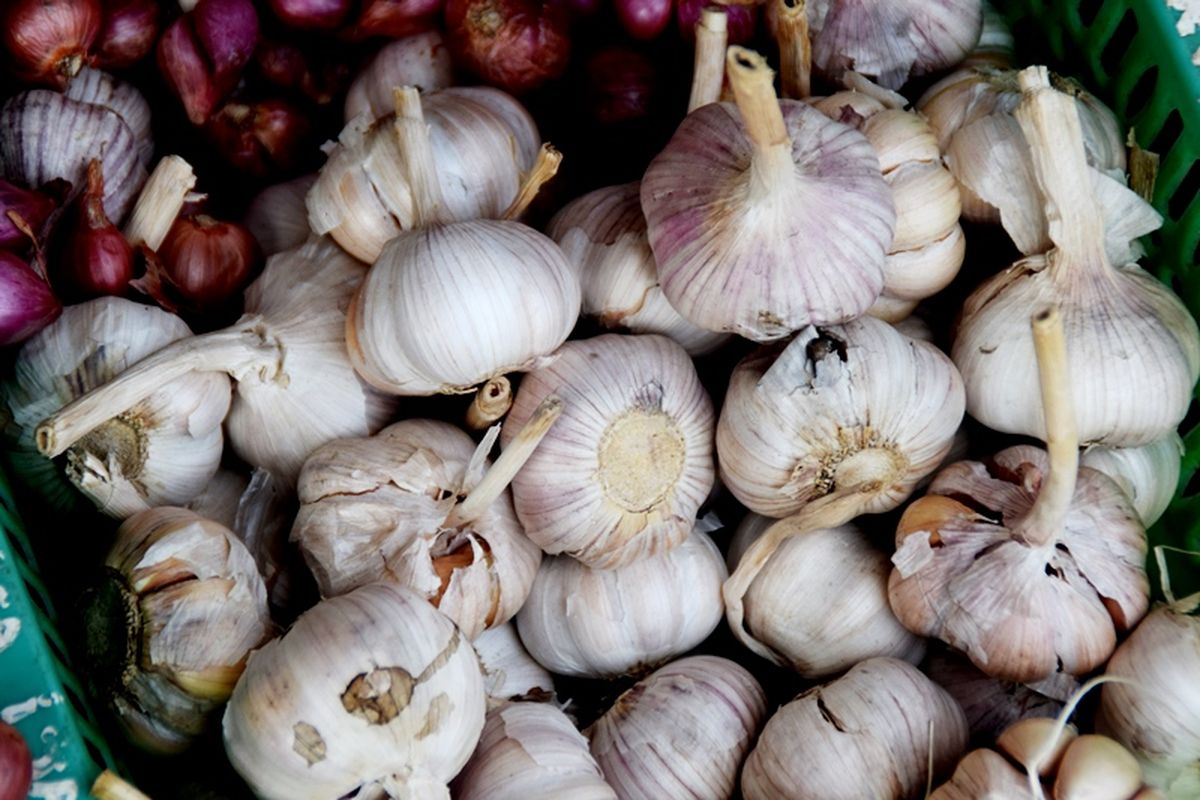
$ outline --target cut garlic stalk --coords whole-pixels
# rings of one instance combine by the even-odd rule
[[[732,661],[712,656],[691,656],[662,667],[621,695],[607,712],[584,732],[590,740],[592,753],[619,800],[660,800],[664,798],[690,798],[694,800],[726,800],[733,795],[739,770],[766,715],[766,698],[760,685],[748,671]]]
[[[1140,447],[1127,447],[1123,448],[1095,446],[1084,449],[1080,461],[1081,465],[1095,469],[1109,476],[1121,486],[1137,511],[1145,527],[1149,528],[1163,515],[1173,498],[1178,485],[1184,448],[1182,440],[1175,431],[1163,439]]]
[[[123,230],[123,236],[133,248],[143,245],[156,252],[162,244],[195,184],[196,177],[190,163],[176,155],[168,155],[159,161],[142,188]]]
[[[688,114],[700,107],[720,100],[725,76],[724,59],[727,43],[727,14],[721,6],[710,6],[702,9],[695,31],[695,48],[694,69],[688,106]]]
[[[472,642],[480,661],[483,672],[490,707],[509,701],[539,701],[552,700],[556,694],[552,676],[529,655],[518,637],[514,623],[509,622],[481,632]]]
[[[468,427],[477,431],[483,430],[499,420],[510,410],[513,400],[511,383],[505,376],[498,376],[487,381],[478,389],[474,398],[466,413],[466,422]]]
[[[727,574],[719,552],[709,537],[697,530],[673,550],[614,569],[592,569],[573,559],[560,556],[543,560],[526,603],[515,618],[520,635],[531,655],[546,668],[558,674],[605,678],[645,672],[701,643],[719,624],[722,612],[720,585]]]

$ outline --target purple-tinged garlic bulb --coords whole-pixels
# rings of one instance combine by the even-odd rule
[[[771,71],[760,55],[732,46],[726,65],[737,103],[712,103],[686,117],[665,149],[652,161],[641,183],[641,201],[663,293],[672,306],[690,323],[712,331],[735,333],[757,341],[774,341],[808,325],[836,324],[860,316],[876,301],[883,287],[883,262],[895,227],[895,208],[875,154],[863,135],[800,102],[775,98]]]

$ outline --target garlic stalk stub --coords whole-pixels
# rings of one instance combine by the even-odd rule
[[[491,706],[509,701],[544,701],[554,699],[555,688],[551,675],[529,655],[518,637],[514,622],[509,622],[481,632],[472,642],[484,673],[485,687]]]
[[[808,690],[777,711],[768,722],[743,769],[741,788],[745,800],[788,800],[817,797],[827,800],[860,800],[866,797],[891,800],[920,797],[927,780],[927,763],[931,758],[934,775],[948,773],[967,744],[967,728],[963,713],[953,699],[910,664],[890,658],[875,658],[861,662],[836,681]]]
[[[1081,453],[1080,464],[1104,473],[1118,483],[1132,503],[1145,527],[1149,528],[1162,516],[1173,498],[1178,485],[1184,448],[1183,443],[1178,433],[1172,432],[1165,438],[1143,446],[1122,448],[1097,446],[1087,448]]]
[[[347,124],[360,115],[366,114],[371,121],[394,112],[393,89],[400,86],[413,86],[429,93],[449,87],[453,82],[453,66],[449,50],[440,31],[431,30],[398,39],[383,46],[351,84],[345,100],[344,119]]]
[[[993,677],[1022,682],[1040,681],[1057,673],[1083,675],[1104,663],[1114,650],[1118,634],[1134,626],[1148,608],[1148,585],[1143,565],[1146,551],[1145,533],[1137,515],[1118,485],[1102,473],[1078,466],[1078,444],[1070,398],[1069,367],[1062,320],[1053,308],[1034,314],[1033,326],[1048,434],[1048,452],[1023,444],[998,453],[989,464],[962,461],[942,471],[930,486],[930,494],[909,506],[898,524],[889,593],[893,610],[904,625],[920,635],[934,636],[965,652],[976,666]]]
[[[693,356],[709,353],[727,340],[730,335],[703,329],[687,321],[670,305],[659,286],[656,263],[647,238],[646,223],[641,207],[640,181],[596,190],[574,200],[558,212],[547,227],[547,234],[558,243],[579,275],[582,288],[582,312],[597,319],[606,328],[619,328],[635,333],[661,334],[677,341]]]
[[[447,783],[467,761],[484,725],[485,697],[479,663],[471,647],[452,622],[415,593],[399,585],[373,584],[322,602],[300,617],[286,634],[253,653],[223,716],[226,755],[257,796],[266,800],[325,800],[342,796],[449,799]]]
[[[712,656],[686,657],[660,668],[620,696],[612,707],[585,731],[598,764],[620,800],[652,800],[687,797],[696,800],[725,800],[734,794],[738,773],[766,715],[766,696],[750,672],[730,660]]]
[[[1111,264],[1084,153],[1075,101],[1051,88],[1045,68],[1032,67],[1020,74],[1026,98],[1015,113],[1032,151],[1034,168],[1044,193],[1054,250],[1020,261],[981,285],[966,301],[952,355],[966,383],[968,414],[996,431],[1044,437],[1046,429],[1032,389],[1038,383],[1032,337],[1022,320],[1028,309],[1056,303],[1071,334],[1068,344],[1069,390],[1080,442],[1135,447],[1167,436],[1177,427],[1187,411],[1200,369],[1200,329],[1178,297],[1135,264]]]
[[[271,628],[264,585],[250,554],[227,528],[181,508],[161,507],[136,514],[123,523],[105,563],[105,576],[86,596],[84,618],[89,678],[109,705],[125,733],[138,745],[154,752],[179,752],[205,731],[208,717],[228,698],[242,672],[247,654],[269,636]]]
[[[66,477],[105,513],[120,519],[149,506],[186,504],[205,489],[218,467],[223,445],[221,424],[230,406],[230,383],[223,374],[187,373],[174,376],[160,376],[135,400],[105,416],[58,451],[66,453]],[[109,296],[66,308],[60,318],[33,337],[19,351],[15,377],[0,389],[0,401],[11,446],[9,456],[19,474],[56,505],[67,499],[55,465],[36,452],[35,431],[40,421],[116,377],[145,357],[191,335],[185,322],[160,309]]]
[[[561,556],[544,559],[529,596],[516,617],[518,631],[530,654],[543,666],[557,674],[605,678],[642,673],[700,644],[719,624],[722,613],[720,586],[727,573],[719,552],[709,537],[697,530],[675,549],[613,569],[592,569],[573,559]]]
[[[875,301],[883,286],[882,264],[895,227],[895,209],[876,156],[863,135],[799,102],[775,99],[771,71],[760,55],[732,46],[727,59],[728,74],[737,102],[705,105],[686,117],[667,146],[650,165],[641,183],[641,201],[664,295],[681,316],[707,330],[734,332],[757,341],[771,341],[811,324],[835,324],[859,316]]]
[[[888,603],[887,580],[891,568],[887,555],[875,549],[863,533],[851,524],[834,528],[807,530],[787,538],[766,562],[743,596],[744,620],[729,620],[735,635],[755,652],[810,679],[835,675],[868,658],[883,655],[917,663],[925,653],[925,641],[909,632],[896,619]],[[804,522],[802,516],[785,519],[773,524],[785,527]]]
[[[228,329],[180,340],[142,359],[115,379],[94,390],[42,422],[37,431],[38,449],[50,457],[57,455],[106,421],[118,416],[177,376],[228,373],[238,384],[225,426],[233,450],[251,465],[268,469],[293,483],[305,459],[315,448],[333,439],[371,434],[391,415],[395,400],[372,390],[355,376],[344,342],[346,304],[361,281],[365,268],[326,239],[314,239],[299,248],[269,258],[263,273],[245,292],[245,315]]]
[[[565,714],[552,704],[534,703],[508,703],[489,711],[480,740],[471,759],[455,779],[453,789],[456,800],[606,800],[617,800],[617,795],[606,783],[588,748],[588,743]]]
[[[558,394],[566,404],[564,414],[513,481],[514,506],[527,535],[547,553],[568,555],[598,569],[614,568],[671,548],[685,539],[714,481],[711,446],[714,419],[711,403],[685,350],[666,337],[607,334],[592,339],[567,342],[555,352],[555,360],[525,376],[500,437],[505,448],[546,397]]]

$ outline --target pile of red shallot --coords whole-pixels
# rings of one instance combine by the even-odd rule
[[[1180,491],[1186,421],[1200,370],[1200,329],[1185,303],[1139,264],[1162,217],[1149,202],[1156,175],[1109,107],[1070,77],[1018,62],[1003,17],[978,0],[767,0],[723,4],[668,0],[12,0],[0,11],[7,79],[0,107],[0,451],[17,490],[80,677],[127,774],[106,773],[78,796],[180,798],[346,799],[978,798],[1124,800],[1200,798],[1200,563],[1178,547],[1194,535],[1168,510]],[[0,723],[0,798],[21,798],[53,769],[48,740]]]

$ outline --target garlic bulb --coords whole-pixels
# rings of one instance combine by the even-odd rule
[[[985,1],[983,7],[982,29],[978,42],[962,62],[959,67],[988,66],[1002,69],[1011,67],[1014,59],[1014,38],[1005,18],[993,8],[991,4]]]
[[[553,362],[525,375],[500,439],[504,448],[547,395],[559,395],[565,403],[564,414],[513,482],[514,507],[527,535],[547,553],[568,555],[598,569],[614,568],[669,549],[686,538],[714,481],[711,447],[714,411],[685,350],[665,337],[606,334],[592,339],[568,342],[557,350]]]
[[[732,46],[726,68],[738,104],[716,103],[701,107],[684,119],[670,142],[649,166],[641,183],[641,202],[664,296],[681,315],[695,325],[714,331],[731,331],[760,342],[778,339],[811,324],[835,324],[861,315],[876,300],[883,286],[882,263],[894,230],[895,216],[891,194],[879,171],[879,161],[863,135],[799,102],[775,99],[771,71],[760,55]]]
[[[249,478],[244,474],[220,467],[215,473],[205,487],[188,502],[186,507],[200,516],[217,523],[231,530],[235,530],[237,515],[240,501],[249,484]]]
[[[851,0],[811,0],[806,4],[812,39],[812,58],[817,70],[836,82],[846,70],[852,70],[868,76],[889,89],[899,89],[912,77],[934,73],[960,62],[979,41],[982,22],[982,3],[978,0],[895,0],[888,2],[855,2]]]
[[[1118,483],[1132,503],[1145,527],[1149,528],[1163,515],[1173,498],[1178,485],[1184,448],[1182,440],[1175,431],[1165,438],[1140,447],[1123,448],[1095,446],[1086,448],[1081,454],[1080,464],[1104,473]]]
[[[88,161],[98,157],[102,164],[105,192],[103,205],[106,215],[115,222],[121,220],[132,205],[148,174],[139,152],[139,141],[124,119],[116,112],[102,105],[78,101],[52,91],[32,90],[13,96],[0,109],[0,172],[8,179],[36,189],[56,179],[66,180],[76,193],[83,190]]]
[[[733,795],[739,771],[766,715],[766,698],[760,685],[748,671],[732,661],[712,656],[686,657],[660,668],[620,696],[611,708],[585,731],[600,769],[620,800],[687,798],[698,800],[726,800]]]
[[[137,745],[157,753],[179,752],[204,732],[208,717],[228,698],[244,667],[247,654],[269,636],[271,629],[264,586],[251,555],[227,528],[182,508],[160,507],[133,515],[123,523],[105,563],[105,576],[88,592],[84,614],[88,676],[114,713],[123,730]]]
[[[312,234],[307,217],[305,196],[318,177],[314,173],[268,187],[258,194],[251,202],[243,219],[243,224],[250,230],[266,257],[301,246]]]
[[[594,569],[563,556],[544,559],[526,603],[516,615],[517,628],[527,650],[541,665],[558,674],[600,678],[643,673],[701,643],[719,624],[722,612],[720,586],[727,574],[719,551],[707,535],[695,530],[684,542],[668,552],[644,558],[616,569]]]
[[[888,603],[887,584],[890,564],[887,555],[875,549],[865,535],[855,526],[845,525],[834,528],[799,531],[788,536],[762,567],[742,598],[743,618],[728,618],[736,637],[756,653],[807,678],[820,678],[840,673],[859,662],[875,656],[887,656],[917,663],[925,653],[925,641],[909,632],[895,618]],[[789,527],[804,523],[801,515],[775,522],[772,527]],[[746,549],[769,529],[763,528],[745,545]],[[750,528],[761,528],[751,520]]]
[[[294,482],[306,457],[321,444],[341,437],[366,435],[381,427],[393,410],[395,400],[372,390],[355,377],[344,340],[345,308],[366,269],[329,241],[313,239],[301,247],[270,257],[263,273],[245,292],[245,315],[228,329],[180,340],[144,358],[99,389],[94,389],[41,423],[36,434],[39,451],[52,458],[103,423],[117,416],[177,377],[225,372],[237,380],[237,389],[225,425],[233,451],[251,465],[268,469],[289,482]]]
[[[421,154],[406,146],[397,134],[397,116],[390,115],[371,122],[364,115],[352,120],[340,135],[307,198],[310,227],[318,234],[328,234],[352,255],[368,263],[374,262],[385,244],[402,231],[421,225],[414,207],[422,187],[413,181],[412,170],[434,170],[441,193],[441,218],[444,222],[500,217],[516,196],[523,175],[533,167],[540,140],[533,120],[516,100],[496,89],[484,87],[455,87],[429,93],[420,99],[431,150]]]
[[[859,663],[840,679],[804,692],[772,715],[743,768],[741,787],[745,800],[784,800],[817,797],[827,800],[874,798],[881,800],[900,800],[919,796],[927,781],[927,764],[931,759],[934,775],[947,773],[967,745],[967,728],[963,713],[951,697],[908,663],[888,658],[874,658]]]
[[[456,623],[469,640],[488,627],[505,623],[518,611],[527,596],[543,554],[524,534],[513,510],[506,481],[482,483],[494,437],[487,437],[479,448],[465,432],[449,424],[430,420],[407,420],[389,426],[371,438],[335,440],[320,447],[306,461],[297,486],[301,505],[290,536],[299,546],[324,597],[336,596],[371,582],[397,582],[425,596]],[[448,518],[462,499],[479,491],[490,497],[472,498],[476,513],[453,524]]]
[[[514,623],[509,622],[483,631],[472,642],[484,673],[485,687],[489,700],[489,706],[506,701],[536,701],[549,700],[554,697],[555,689],[551,675],[529,655],[518,637]]]
[[[645,218],[641,210],[640,181],[596,190],[565,205],[551,220],[545,232],[561,246],[579,276],[582,288],[582,313],[597,319],[606,328],[664,335],[677,341],[690,355],[699,356],[714,350],[729,338],[728,334],[714,332],[695,326],[679,315],[666,299],[659,285],[656,263],[647,238]]]
[[[1104,663],[1114,650],[1118,634],[1134,626],[1148,608],[1148,586],[1143,566],[1146,550],[1145,533],[1137,515],[1117,484],[1101,473],[1078,466],[1078,439],[1075,433],[1063,323],[1054,308],[1035,313],[1033,327],[1048,433],[1048,452],[1024,444],[1001,451],[989,464],[962,461],[943,470],[930,486],[930,493],[908,507],[898,525],[889,590],[892,607],[902,624],[918,634],[937,637],[963,652],[987,675],[1019,682],[1039,681],[1057,673],[1083,675]]]
[[[458,800],[614,800],[618,797],[606,783],[588,748],[588,743],[565,714],[554,705],[539,703],[507,703],[489,712],[478,744],[473,755],[453,783],[454,797]]]
[[[113,414],[108,414],[58,451],[66,453],[66,476],[105,513],[121,519],[147,507],[188,503],[205,489],[217,470],[223,447],[221,423],[230,407],[230,384],[226,376],[212,373],[182,373],[174,376],[158,375],[144,393]],[[100,386],[159,349],[191,336],[186,323],[161,309],[118,298],[106,297],[67,307],[60,317],[25,343],[18,354],[15,376],[0,388],[0,403],[11,448],[9,455],[19,474],[54,504],[68,500],[54,464],[38,454],[34,430],[42,420]]]
[[[989,743],[1017,721],[1029,718],[1055,718],[1064,704],[1026,685],[992,678],[972,665],[969,660],[955,651],[946,648],[931,656],[923,665],[924,672],[951,695],[964,711],[973,740]]]
[[[452,622],[417,594],[399,585],[373,584],[318,604],[299,618],[289,631],[253,654],[223,716],[225,750],[233,766],[262,800],[324,800],[351,795],[364,798],[450,798],[446,783],[462,768],[479,738],[485,715],[483,680],[476,655]]]
[[[142,95],[133,85],[117,79],[108,73],[84,66],[66,87],[65,97],[76,101],[105,107],[118,114],[128,127],[137,143],[139,157],[144,167],[148,167],[153,156],[155,144],[152,136],[150,107]]]
[[[1106,675],[1124,678],[1125,682],[1106,683],[1102,688],[1098,728],[1118,740],[1135,754],[1145,772],[1147,783],[1163,790],[1172,798],[1195,797],[1200,788],[1200,698],[1195,677],[1200,671],[1200,593],[1154,609],[1113,654],[1106,669]]]
[[[432,30],[394,40],[383,46],[353,81],[347,94],[344,109],[344,120],[349,123],[361,114],[366,114],[371,121],[393,113],[393,88],[403,86],[413,86],[427,93],[450,87],[453,81],[453,68],[449,50],[440,31]]]
[[[1031,333],[1022,321],[1029,309],[1052,303],[1060,306],[1065,327],[1072,332],[1068,345],[1069,386],[1080,442],[1132,447],[1166,437],[1177,427],[1187,411],[1200,369],[1200,329],[1177,296],[1134,263],[1110,265],[1084,154],[1076,103],[1069,96],[1051,89],[1045,68],[1033,67],[1020,74],[1026,98],[1015,113],[1030,146],[1035,170],[1044,193],[1054,248],[1045,255],[1024,259],[981,285],[966,301],[952,355],[966,385],[968,414],[996,431],[1044,437],[1045,429],[1035,391],[1037,370]]]

